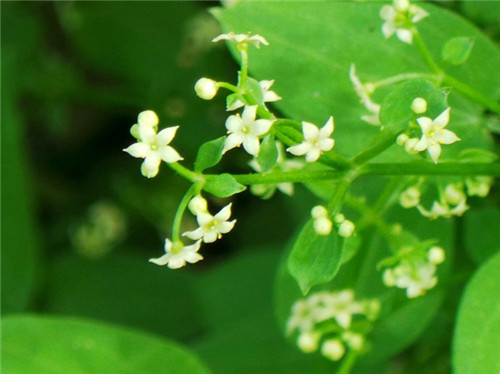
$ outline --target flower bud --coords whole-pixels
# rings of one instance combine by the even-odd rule
[[[298,347],[305,353],[311,353],[317,350],[320,337],[319,333],[315,333],[308,331],[301,333],[298,338],[297,343]]]
[[[316,219],[318,218],[325,217],[326,217],[328,213],[326,208],[324,206],[320,205],[313,207],[311,211],[311,216]]]
[[[426,112],[427,108],[427,103],[425,99],[421,98],[417,98],[415,99],[414,99],[411,105],[411,109],[414,113],[419,114]]]
[[[409,136],[407,134],[403,133],[399,135],[396,140],[397,145],[402,146],[404,146],[407,141],[409,140]]]
[[[397,282],[397,278],[393,270],[391,269],[386,269],[383,274],[383,282],[386,286],[391,287],[395,286]]]
[[[150,110],[145,110],[147,111],[142,111],[138,116],[138,123],[139,125],[143,125],[150,126],[154,128],[157,128],[159,121],[157,114],[154,111]]]
[[[428,257],[429,261],[434,264],[440,264],[444,262],[445,260],[445,254],[444,250],[440,247],[436,246],[429,248]]]
[[[346,342],[348,346],[354,350],[360,351],[363,346],[364,342],[364,338],[361,334],[350,331],[347,331],[342,334],[342,339]]]
[[[345,216],[342,214],[341,213],[337,214],[334,218],[334,222],[339,225],[340,224],[345,221]]]
[[[338,230],[338,234],[343,237],[346,238],[351,237],[354,231],[355,227],[354,223],[348,220],[344,220],[340,225]]]
[[[409,138],[405,143],[404,148],[405,146],[405,151],[410,154],[416,154],[420,151],[415,150],[415,147],[419,141],[419,139],[417,138]]]
[[[190,201],[188,205],[188,207],[192,214],[196,215],[201,212],[207,212],[207,201],[200,195],[195,195]]]
[[[463,201],[466,198],[461,185],[454,184],[450,184],[448,185],[447,185],[444,191],[444,197],[447,202],[451,204],[456,205]]]
[[[325,236],[329,234],[331,232],[332,226],[332,222],[326,217],[320,217],[316,219],[315,219],[313,223],[314,228],[315,232],[319,235]]]
[[[196,83],[194,88],[197,95],[201,98],[205,100],[211,100],[216,94],[218,90],[218,87],[217,82],[211,79],[205,78],[200,78]]]
[[[341,341],[338,339],[329,339],[324,342],[321,349],[321,354],[325,357],[333,361],[337,361],[341,359],[345,352],[345,348]]]

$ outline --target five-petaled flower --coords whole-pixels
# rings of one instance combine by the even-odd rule
[[[334,139],[329,138],[334,130],[333,117],[330,117],[325,125],[320,129],[314,124],[306,122],[302,122],[302,128],[304,139],[303,143],[287,148],[287,151],[297,156],[305,155],[306,162],[315,162],[320,156],[322,152],[331,150],[334,146]]]
[[[259,35],[251,35],[250,33],[244,34],[235,34],[234,32],[230,32],[225,34],[222,34],[213,39],[212,42],[218,42],[222,40],[227,40],[233,42],[237,44],[237,46],[241,46],[245,48],[250,44],[254,45],[256,48],[260,48],[260,44],[269,45],[268,41],[263,37]]]
[[[208,211],[198,211],[196,216],[199,227],[192,231],[186,232],[182,235],[194,240],[202,240],[206,243],[211,243],[222,237],[222,234],[225,234],[232,230],[237,220],[228,221],[231,214],[231,202],[213,217]]]
[[[229,135],[225,141],[223,152],[224,153],[233,148],[238,147],[242,144],[245,151],[254,156],[257,156],[260,150],[260,146],[259,137],[265,134],[271,126],[273,122],[272,120],[262,119],[255,120],[257,110],[257,106],[246,106],[241,116],[238,114],[229,116],[225,124]]]
[[[194,244],[186,246],[180,241],[173,242],[166,238],[165,245],[165,254],[159,258],[154,258],[149,260],[149,261],[158,265],[166,265],[172,269],[177,269],[185,266],[186,262],[191,263],[195,263],[203,259],[203,258],[198,252],[201,244],[201,240],[196,241]]]
[[[160,164],[162,160],[168,163],[176,162],[183,159],[174,148],[168,145],[173,139],[178,128],[178,126],[169,127],[164,129],[157,133],[156,132],[157,121],[153,120],[156,116],[151,116],[152,111],[146,111],[139,114],[138,123],[132,127],[133,133],[137,133],[137,143],[134,144],[123,150],[132,156],[138,158],[143,158],[144,160],[141,166],[141,172],[145,177],[150,178],[155,177],[158,173]]]
[[[450,108],[448,108],[433,120],[427,117],[420,117],[416,119],[422,131],[422,136],[419,142],[415,145],[414,149],[417,151],[427,150],[432,160],[437,163],[441,150],[441,145],[451,144],[461,139],[456,136],[456,134],[451,131],[444,129],[447,125],[449,121],[449,116]]]
[[[415,5],[410,4],[409,0],[394,0],[392,5],[387,5],[383,6],[380,12],[380,16],[385,22],[382,27],[382,31],[386,39],[395,33],[400,40],[406,43],[411,44],[413,40],[413,36],[415,31],[413,25],[429,15],[424,9],[423,9]]]

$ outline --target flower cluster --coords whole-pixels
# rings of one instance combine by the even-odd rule
[[[411,4],[409,0],[393,0],[393,5],[386,5],[381,8],[380,17],[385,21],[382,27],[382,32],[385,38],[389,38],[395,33],[398,38],[403,42],[410,44],[413,42],[413,37],[416,31],[413,25],[428,16],[428,13],[423,9],[415,5]]]
[[[182,235],[196,242],[194,244],[186,246],[180,239],[173,242],[166,238],[165,245],[165,253],[162,257],[155,259],[150,259],[150,262],[160,265],[166,265],[173,270],[182,267],[187,263],[195,263],[204,258],[198,252],[202,242],[207,243],[211,243],[219,239],[225,234],[232,230],[237,220],[228,221],[231,214],[231,203],[226,206],[222,209],[214,216],[209,213],[207,207],[207,202],[200,194],[191,199],[188,206],[190,211],[195,215],[199,226],[197,229],[183,233]]]
[[[385,269],[383,276],[383,281],[386,286],[406,289],[406,294],[408,298],[414,298],[424,295],[426,291],[433,288],[437,284],[438,280],[436,276],[436,265],[441,264],[445,259],[445,252],[441,247],[435,246],[425,249],[409,246],[401,249],[397,255],[384,261],[384,262],[392,265]]]
[[[435,219],[439,217],[444,217],[461,216],[470,207],[466,204],[467,198],[462,183],[453,183],[446,186],[443,191],[440,191],[440,199],[433,202],[430,210],[426,210],[422,205],[417,205],[417,208],[422,215],[431,219]]]
[[[292,307],[291,314],[287,322],[287,334],[291,335],[298,332],[297,345],[304,353],[312,353],[319,349],[323,356],[334,361],[340,360],[348,348],[359,352],[365,347],[365,341],[370,325],[369,321],[373,321],[378,317],[380,306],[378,300],[370,299],[359,301],[355,300],[355,295],[351,289],[334,292],[318,292],[304,299],[296,301]]]
[[[455,133],[445,128],[449,122],[450,108],[446,108],[442,113],[437,116],[434,120],[428,117],[422,116],[416,118],[421,134],[420,139],[415,137],[409,137],[406,133],[402,133],[397,139],[397,144],[404,147],[406,151],[411,154],[415,154],[426,150],[434,163],[437,163],[441,152],[441,146],[451,144],[461,139]],[[421,114],[427,111],[427,102],[422,98],[417,98],[412,102],[411,109],[416,114]]]
[[[147,110],[140,113],[138,117],[138,123],[133,125],[131,129],[131,133],[138,141],[124,150],[132,156],[138,158],[143,158],[144,160],[141,166],[141,172],[145,177],[150,178],[154,177],[158,174],[161,161],[168,163],[173,163],[183,159],[174,148],[169,145],[175,136],[178,126],[169,127],[164,129],[157,133],[159,121],[155,111]]]

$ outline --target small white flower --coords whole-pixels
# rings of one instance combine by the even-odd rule
[[[411,109],[414,113],[419,114],[426,112],[427,108],[427,102],[425,99],[421,98],[416,98],[412,101],[411,108]]]
[[[227,221],[230,217],[232,204],[230,203],[214,216],[207,212],[199,211],[196,216],[199,227],[195,230],[183,233],[183,235],[193,240],[197,240],[202,239],[206,243],[211,243],[222,237],[222,234],[225,234],[232,230],[237,220]]]
[[[205,78],[200,78],[196,83],[194,89],[198,97],[199,97],[205,100],[211,100],[217,94],[218,88],[217,82],[211,79]]]
[[[256,157],[260,150],[260,144],[259,137],[265,134],[272,125],[273,121],[264,119],[255,120],[257,110],[257,106],[246,106],[241,117],[239,114],[231,115],[226,121],[225,125],[230,135],[226,138],[223,153],[224,153],[233,148],[238,147],[242,144],[246,152]]]
[[[400,40],[406,43],[411,44],[413,40],[414,29],[413,25],[429,15],[427,12],[421,8],[415,5],[410,5],[409,0],[394,0],[393,5],[386,5],[381,8],[380,16],[385,22],[382,27],[382,31],[386,39],[395,33]]]
[[[368,85],[364,85],[360,80],[356,74],[355,69],[355,65],[351,63],[349,75],[355,91],[359,98],[361,102],[365,107],[371,114],[369,115],[364,115],[360,118],[369,124],[376,125],[380,125],[379,115],[380,109],[380,105],[375,103],[371,100],[370,95],[374,89]]]
[[[401,264],[394,269],[394,273],[396,278],[396,287],[406,289],[407,298],[414,298],[423,295],[428,290],[434,287],[437,283],[437,279],[435,275],[436,268],[434,264],[425,262],[416,262],[402,261]]]
[[[460,183],[456,184],[451,184],[447,185],[442,193],[441,193],[439,201],[434,201],[430,210],[426,210],[423,206],[419,205],[416,207],[422,215],[431,219],[435,219],[441,217],[461,216],[470,207],[466,204],[467,198],[463,190],[463,185]]]
[[[446,144],[451,144],[460,140],[455,133],[444,129],[447,125],[449,121],[449,116],[450,108],[445,109],[438,117],[433,120],[427,117],[420,117],[416,119],[422,131],[422,136],[419,142],[415,145],[414,149],[418,151],[427,150],[432,160],[437,163],[441,150],[441,145]]]
[[[408,188],[400,194],[399,201],[400,205],[404,208],[411,208],[417,206],[420,202],[420,198],[421,194],[419,188],[415,186]]]
[[[174,148],[168,145],[173,139],[179,126],[170,127],[163,129],[157,135],[154,124],[155,122],[154,117],[149,114],[141,117],[144,112],[139,115],[139,119],[137,127],[137,136],[138,142],[123,150],[135,158],[143,158],[144,160],[141,166],[141,171],[144,176],[148,178],[152,178],[158,174],[160,164],[162,160],[168,163],[176,162],[183,159]]]
[[[337,361],[341,359],[345,352],[345,348],[340,339],[327,339],[322,345],[321,350],[321,354],[325,357],[333,361]]]
[[[302,129],[304,137],[304,141],[297,145],[287,148],[287,151],[296,156],[300,156],[305,155],[306,162],[315,162],[323,152],[331,150],[334,146],[334,139],[329,138],[334,130],[333,117],[330,117],[325,125],[320,130],[316,125],[306,122],[302,122]]]
[[[486,197],[489,193],[491,187],[493,183],[493,178],[484,176],[479,176],[475,177],[470,177],[465,180],[465,184],[467,188],[467,192],[469,196],[473,196]]]
[[[298,300],[293,304],[292,309],[291,315],[287,322],[287,326],[286,330],[288,335],[292,334],[295,330],[304,331],[309,331],[313,328],[314,322],[313,315],[313,311],[316,305],[312,305],[307,299],[305,300]]]
[[[466,200],[466,196],[463,189],[463,185],[461,183],[455,184],[451,183],[453,184],[448,184],[445,188],[443,194],[443,199],[448,203],[453,205],[457,205],[462,201]]]
[[[232,41],[238,45],[246,47],[249,44],[253,44],[256,48],[260,48],[260,44],[269,45],[268,41],[263,37],[259,35],[251,35],[250,33],[246,34],[235,34],[234,32],[230,32],[225,34],[222,34],[213,39],[212,42],[218,42],[222,40]]]
[[[264,80],[259,82],[259,85],[261,89],[262,99],[262,103],[271,102],[275,102],[283,99],[273,91],[269,90],[274,83],[274,80]],[[232,111],[240,108],[245,105],[243,101],[238,99],[232,103],[227,107],[227,111]]]
[[[159,258],[154,258],[149,260],[149,261],[158,265],[166,265],[172,269],[177,269],[185,266],[186,262],[191,263],[195,263],[203,259],[203,258],[198,252],[201,244],[201,240],[199,240],[193,244],[186,247],[182,242],[178,241],[173,243],[168,239],[166,239],[165,244],[165,254]]]

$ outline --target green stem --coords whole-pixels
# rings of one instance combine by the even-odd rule
[[[327,208],[331,213],[333,217],[340,212],[341,208],[347,192],[352,182],[355,178],[354,173],[348,173],[343,179],[338,182],[337,186],[332,198],[329,203]]]
[[[377,156],[394,144],[399,132],[395,132],[389,129],[385,129],[379,135],[377,139],[375,144],[371,147],[361,152],[353,158],[353,162],[358,165],[362,164],[371,159]]]
[[[500,177],[500,163],[472,163],[446,162],[437,164],[421,162],[423,163],[371,163],[362,165],[359,172],[360,175],[450,175],[473,176],[491,176]]]
[[[413,39],[415,43],[419,49],[425,61],[428,66],[434,73],[438,75],[442,75],[443,73],[442,69],[441,69],[435,61],[427,47],[425,43],[418,32],[416,28],[414,28],[414,34]]]
[[[358,356],[358,352],[354,350],[349,350],[347,354],[343,360],[341,365],[338,370],[336,374],[349,374],[351,371],[356,361]]]
[[[441,81],[440,77],[434,74],[418,73],[407,73],[403,74],[399,74],[376,82],[370,83],[375,89],[395,83],[402,81],[421,78],[425,79],[434,80],[438,82]]]
[[[177,209],[174,219],[172,229],[172,241],[175,242],[180,240],[180,228],[183,215],[188,204],[192,197],[199,193],[201,187],[199,183],[195,183],[188,189],[181,201]]]
[[[445,74],[443,81],[443,83],[451,85],[452,87],[465,96],[473,100],[499,115],[500,115],[500,104],[479,92],[473,88],[453,77]]]
[[[176,162],[174,163],[168,163],[169,166],[180,175],[189,181],[193,183],[195,182],[199,182],[203,181],[203,176],[200,174],[196,173]]]
[[[225,82],[217,82],[217,86],[227,89],[235,93],[239,93],[240,90],[239,87],[236,86],[232,84]]]
[[[240,88],[241,87],[246,87],[246,82],[248,75],[248,47],[247,44],[244,48],[240,49],[241,57],[241,63],[240,78],[238,83]]]
[[[310,171],[302,171],[279,172],[266,174],[240,174],[232,175],[238,183],[245,185],[264,184],[274,184],[290,182],[294,183],[298,182],[303,183],[318,181],[333,180],[339,180],[347,174],[343,171],[332,170]],[[204,175],[208,179],[216,177],[216,175]]]

